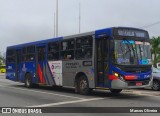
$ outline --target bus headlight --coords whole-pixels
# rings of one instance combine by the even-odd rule
[[[118,73],[114,73],[114,74],[117,78],[119,76]]]
[[[112,73],[119,79],[123,81],[124,81],[124,80],[123,76],[115,72]]]

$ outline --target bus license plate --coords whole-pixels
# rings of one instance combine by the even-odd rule
[[[136,86],[141,86],[142,84],[142,82],[136,82]]]

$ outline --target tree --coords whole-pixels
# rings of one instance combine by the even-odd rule
[[[5,58],[0,56],[0,65],[1,65],[5,63]]]
[[[160,36],[158,37],[153,37],[151,41],[152,47],[152,54],[154,54],[154,59],[153,66],[156,67],[158,66],[156,65],[159,59],[158,59],[160,56]]]

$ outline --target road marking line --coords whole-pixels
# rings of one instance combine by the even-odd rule
[[[160,97],[160,95],[154,95],[155,91],[154,93],[147,92],[135,91],[130,91],[128,92],[129,91],[123,93],[131,93],[132,94],[144,96],[145,94],[145,96],[156,97]]]
[[[46,94],[59,96],[64,97],[72,98],[77,99],[86,99],[84,98],[71,96],[60,94],[51,93],[42,91],[37,91],[39,90],[35,91],[37,90],[24,89],[13,87],[6,86],[2,85],[0,85],[2,87],[12,88],[13,89],[24,90],[33,92]]]
[[[146,95],[144,96],[156,97],[160,97],[160,96],[155,95],[151,95],[142,93],[137,93],[135,94],[143,96]],[[133,94],[134,94],[134,93],[133,92]]]
[[[72,101],[59,102],[55,103],[45,104],[39,105],[29,106],[25,106],[28,107],[45,107],[54,106],[67,104],[78,103],[92,101],[105,99],[103,98],[94,98],[90,99],[85,99]]]

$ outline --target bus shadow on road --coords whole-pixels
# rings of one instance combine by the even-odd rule
[[[72,88],[57,87],[47,86],[40,86],[32,88],[27,88],[23,85],[12,85],[12,87],[27,89],[34,90],[38,90],[42,91],[41,90],[49,92],[55,92],[59,94],[71,94],[73,95],[74,93],[74,96],[78,95],[82,97],[82,96],[87,97],[100,97],[114,99],[134,99],[147,97],[148,96],[142,95],[141,95],[130,93],[126,93],[122,91],[120,94],[113,94],[108,90],[94,90],[88,95],[82,95],[75,93],[74,89]]]
[[[49,92],[53,92],[66,93],[75,93],[73,88],[67,88],[55,86],[38,86],[31,88],[27,88],[23,85],[9,85],[12,87],[20,88],[32,90],[44,90]]]
[[[121,93],[117,94],[112,94],[109,90],[101,91],[97,90],[91,93],[92,96],[102,97],[106,97],[112,99],[134,99],[147,97],[148,96],[134,94],[132,93],[126,93],[122,91]]]

